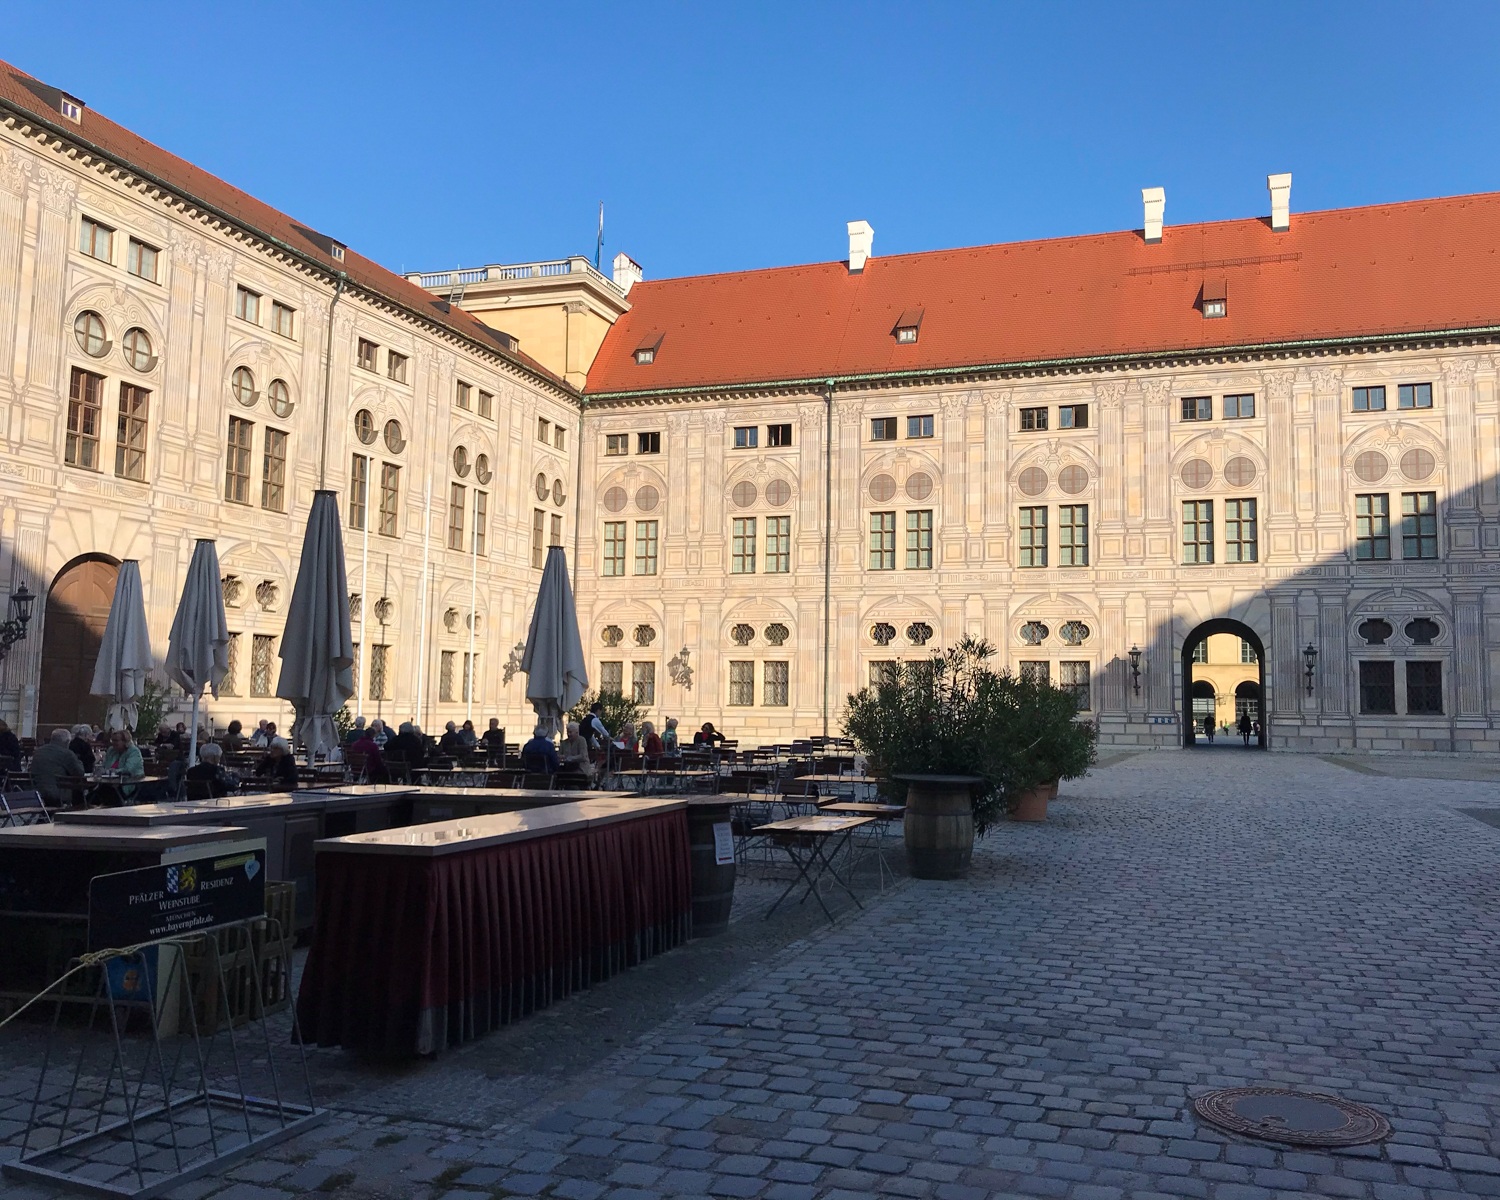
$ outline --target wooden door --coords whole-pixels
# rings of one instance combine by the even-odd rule
[[[77,562],[60,573],[49,590],[45,607],[37,724],[38,740],[46,739],[51,729],[88,721],[96,726],[103,725],[109,700],[88,694],[108,617],[118,572],[117,564],[104,560],[93,559]]]

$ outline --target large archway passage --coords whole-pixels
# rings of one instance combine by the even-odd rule
[[[103,723],[109,700],[88,694],[113,596],[119,563],[102,556],[90,556],[72,561],[59,572],[48,591],[44,615],[40,681],[36,728],[41,739],[53,728],[88,720],[97,726]]]
[[[1220,731],[1221,744],[1241,744],[1241,737],[1235,730],[1240,714],[1248,714],[1252,722],[1259,722],[1259,735],[1251,737],[1251,745],[1264,749],[1268,743],[1269,725],[1265,702],[1265,648],[1258,634],[1245,623],[1222,617],[1202,623],[1188,634],[1182,646],[1181,679],[1183,746],[1190,748],[1207,743],[1203,722],[1210,719]],[[1230,727],[1227,737],[1221,732],[1226,724]]]

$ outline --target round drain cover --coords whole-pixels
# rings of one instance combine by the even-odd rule
[[[1390,1122],[1371,1108],[1333,1096],[1271,1088],[1236,1088],[1212,1092],[1194,1099],[1194,1109],[1202,1119],[1222,1129],[1249,1137],[1293,1145],[1330,1147],[1356,1145],[1382,1140],[1391,1134]]]

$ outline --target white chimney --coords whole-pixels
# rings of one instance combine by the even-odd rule
[[[863,220],[847,222],[849,245],[848,261],[850,273],[861,272],[867,260],[872,256],[873,228],[869,223]]]
[[[1160,187],[1142,189],[1142,198],[1144,209],[1144,242],[1152,244],[1159,243],[1162,239],[1165,199],[1164,189]]]
[[[643,281],[643,271],[641,266],[624,253],[620,251],[613,260],[613,281],[624,293],[628,294],[634,284]]]
[[[1267,182],[1271,204],[1271,227],[1273,231],[1284,231],[1289,229],[1289,211],[1292,177],[1290,173],[1268,175]]]

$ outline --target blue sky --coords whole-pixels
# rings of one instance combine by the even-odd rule
[[[0,56],[83,99],[129,127],[399,271],[592,254],[597,203],[606,202],[606,259],[624,248],[652,278],[843,258],[847,219],[873,223],[877,254],[1139,227],[1141,186],[1165,186],[1168,224],[1266,213],[1265,174],[1293,171],[1293,211],[1500,189],[1500,90],[1494,83],[1500,4],[1289,3],[815,4],[362,3],[134,4],[8,0]]]

